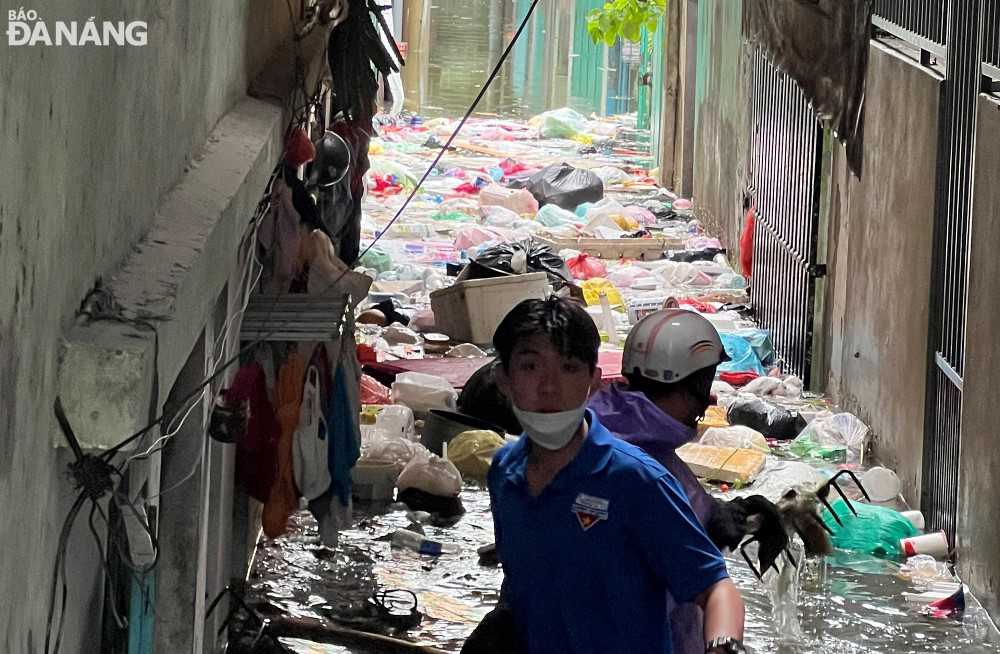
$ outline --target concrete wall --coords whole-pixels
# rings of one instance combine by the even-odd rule
[[[702,0],[698,5],[698,19],[695,106],[695,133],[693,178],[694,200],[698,217],[710,232],[719,236],[735,256],[742,219],[743,194],[745,187],[749,120],[747,112],[749,80],[749,56],[741,36],[742,2],[735,0]]]
[[[217,122],[246,91],[249,70],[262,66],[279,34],[263,21],[285,4],[269,0],[235,0],[121,3],[111,0],[97,0],[84,9],[71,0],[52,0],[37,9],[45,21],[140,20],[148,22],[148,45],[141,47],[11,47],[4,41],[0,50],[0,273],[0,531],[4,536],[0,567],[4,590],[0,603],[0,652],[36,652],[44,644],[48,593],[59,530],[73,496],[65,477],[67,449],[52,449],[53,408],[59,336],[97,276],[111,274],[150,225],[163,195],[179,180]],[[69,598],[62,652],[99,652],[101,594],[94,546],[81,520],[70,543]]]
[[[853,412],[872,428],[875,455],[899,473],[907,500],[917,503],[921,471],[929,291],[940,85],[940,78],[890,48],[872,43],[867,82],[863,176],[860,180],[847,173],[844,148],[835,145],[831,187],[829,272],[825,322],[829,389],[845,410]]]
[[[980,96],[975,159],[969,286],[969,295],[959,483],[958,550],[959,573],[975,590],[977,595],[994,617],[1000,613],[1000,525],[995,518],[996,511],[994,495],[990,492],[1000,468],[1000,450],[997,446],[997,372],[1000,368],[1000,326],[992,299],[1000,282],[1000,260],[997,256],[997,245],[1000,241],[1000,117],[1000,100],[994,97]]]

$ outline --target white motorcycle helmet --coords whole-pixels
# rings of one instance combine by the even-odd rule
[[[683,380],[698,371],[729,360],[717,331],[712,323],[698,313],[681,309],[665,309],[648,315],[639,321],[629,333],[624,347],[622,374],[635,374],[651,380],[663,383],[675,383]]]

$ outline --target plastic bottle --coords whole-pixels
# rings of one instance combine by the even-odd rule
[[[442,554],[456,554],[460,553],[461,549],[458,545],[451,543],[443,543],[425,538],[419,534],[403,529],[395,531],[391,539],[392,547],[407,549],[423,554],[431,556],[439,556]]]

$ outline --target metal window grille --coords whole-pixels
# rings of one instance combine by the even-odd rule
[[[946,80],[941,114],[934,239],[934,265],[931,293],[929,333],[929,358],[926,401],[922,496],[922,508],[932,528],[945,530],[953,540],[956,529],[963,379],[965,360],[966,316],[968,280],[969,232],[972,198],[972,168],[976,129],[977,103],[981,85],[983,18],[984,2],[953,2],[950,7]]]
[[[927,52],[942,58],[946,55],[948,19],[948,6],[952,3],[939,0],[873,0],[873,25],[917,46]]]
[[[1000,82],[1000,0],[983,0],[982,16],[983,38],[982,46],[983,74],[996,82]]]
[[[759,48],[754,55],[751,79],[749,172],[757,218],[754,236],[753,267],[750,293],[755,316],[762,327],[771,331],[775,348],[784,361],[786,372],[793,373],[808,381],[810,377],[816,288],[816,277],[825,273],[825,267],[816,265],[819,216],[819,198],[823,131],[803,93],[791,78],[779,72]]]

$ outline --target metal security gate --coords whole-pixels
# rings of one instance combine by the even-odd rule
[[[965,364],[966,316],[968,284],[969,233],[972,197],[972,167],[975,142],[978,93],[984,86],[983,9],[991,4],[987,0],[948,3],[948,24],[946,80],[941,108],[939,154],[934,235],[934,262],[930,303],[929,350],[921,506],[931,528],[945,530],[954,543],[958,497],[961,421]]]
[[[817,278],[825,274],[825,266],[817,261],[820,212],[820,177],[822,169],[823,131],[803,93],[792,79],[778,71],[759,47],[754,54],[750,83],[750,131],[748,172],[751,198],[756,207],[752,273],[750,293],[755,317],[762,328],[770,330],[775,349],[784,362],[785,372],[797,375],[808,384],[812,370],[813,334]]]

